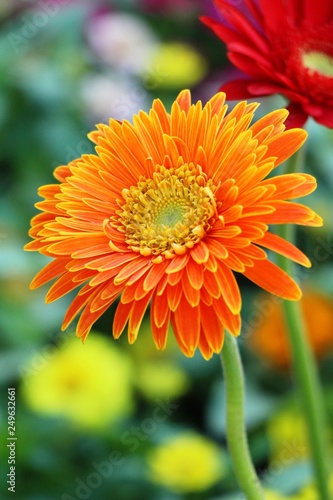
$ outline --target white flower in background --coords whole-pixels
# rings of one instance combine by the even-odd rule
[[[156,50],[156,46],[159,42],[151,28],[141,18],[132,14],[116,12],[118,13],[108,13],[96,15],[92,17],[87,27],[87,33],[88,41],[92,49],[102,61],[113,66],[116,70],[139,75],[143,72],[148,62],[151,58],[152,53]]]
[[[110,118],[122,120],[126,119],[131,120],[133,115],[137,113],[140,109],[148,109],[150,100],[147,91],[135,79],[112,74],[92,74],[85,77],[82,82],[81,91],[82,98],[86,109],[86,113],[88,120],[94,123],[99,122],[108,123]]]

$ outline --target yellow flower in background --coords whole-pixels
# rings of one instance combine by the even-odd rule
[[[143,320],[140,332],[140,337],[131,348],[131,355],[135,368],[135,384],[140,391],[146,398],[155,400],[157,398],[176,398],[186,393],[190,387],[190,379],[186,372],[177,365],[177,356],[179,356],[179,349],[170,326],[169,331],[170,338],[165,351],[157,350],[155,344],[152,339],[152,328],[149,320],[146,316]]]
[[[144,363],[138,368],[136,376],[136,383],[140,390],[147,398],[152,399],[159,397],[168,397],[173,398],[181,396],[189,389],[190,381],[185,371],[180,368],[172,361],[157,360]]]
[[[151,481],[165,487],[174,492],[179,493],[200,492],[206,490],[221,480],[225,472],[224,459],[220,449],[215,443],[204,437],[194,433],[183,433],[168,439],[168,441],[158,446],[148,454],[147,459],[149,470],[149,477]]]
[[[270,465],[277,464],[281,467],[289,468],[293,462],[301,461],[308,457],[309,453],[309,447],[305,420],[302,414],[294,408],[286,408],[275,414],[270,420],[267,427],[267,435],[270,446]],[[316,487],[312,484],[308,484],[302,488],[295,494],[285,497],[266,496],[266,500],[281,500],[285,498],[292,500],[321,500]],[[330,498],[333,498],[333,474],[330,475],[329,482],[329,486],[331,495]]]
[[[288,408],[289,409],[284,409],[274,415],[269,421],[267,427],[267,436],[269,441],[271,453],[270,454],[270,462],[285,463],[286,467],[294,461],[302,459],[308,455],[309,445],[308,446],[307,433],[304,417],[296,410]]]
[[[106,339],[95,333],[87,346],[83,345],[73,338],[51,358],[43,369],[36,373],[28,375],[23,382],[23,394],[28,405],[31,409],[46,416],[59,416],[67,418],[81,427],[100,428],[130,413],[133,405],[131,392],[132,376],[132,368],[128,358]]]
[[[315,487],[311,485],[304,487],[298,494],[291,496],[292,500],[320,500],[320,496],[318,494],[316,487]]]
[[[298,494],[292,497],[292,500],[320,500],[320,497],[318,493],[317,489],[314,485],[310,484],[310,485],[305,486]],[[333,474],[330,474],[329,479],[328,485],[329,487],[330,498],[333,498]]]
[[[289,498],[278,493],[271,490],[265,490],[265,500],[286,500]]]
[[[130,354],[136,364],[136,370],[139,365],[155,361],[168,359],[173,360],[179,355],[179,347],[172,330],[171,324],[169,325],[168,332],[168,341],[164,351],[156,350],[156,345],[154,341],[152,327],[149,319],[149,315],[145,315],[140,328],[140,335],[136,342],[132,346],[131,344]]]
[[[193,86],[204,78],[208,70],[207,64],[205,58],[192,46],[188,44],[179,42],[170,42],[159,45],[157,50],[153,56],[150,65],[150,69],[145,77],[149,80],[146,83],[154,88],[180,88]]]

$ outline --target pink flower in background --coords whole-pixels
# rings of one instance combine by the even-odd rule
[[[150,26],[140,17],[133,14],[122,12],[110,12],[100,11],[91,17],[86,29],[89,45],[102,62],[114,67],[115,70],[138,75],[142,74],[156,47],[158,40]]]

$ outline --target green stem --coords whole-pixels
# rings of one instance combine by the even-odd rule
[[[323,397],[316,363],[308,342],[300,302],[287,301],[283,301],[282,305],[284,312],[288,335],[292,353],[293,367],[298,385],[302,405],[307,426],[313,466],[316,481],[321,500],[329,500],[329,495],[327,477],[328,456],[325,438],[325,423]],[[279,236],[295,244],[295,226],[282,225],[277,227]],[[289,275],[294,277],[295,273],[294,264],[290,261],[282,256],[278,256],[278,265]],[[299,160],[299,155],[294,155],[288,166],[288,172],[295,171]]]
[[[226,417],[227,439],[229,450],[234,467],[234,471],[240,486],[245,494],[247,500],[264,500],[264,495],[250,456],[246,435],[244,413],[244,380],[242,364],[236,340],[230,334],[226,333],[223,347],[221,357],[226,389]]]
[[[310,448],[311,448],[313,465],[317,486],[321,496],[321,500],[330,500],[327,481],[327,475],[328,453],[326,453],[324,408],[322,392],[317,369],[313,354],[309,346],[306,334],[306,329],[301,308],[299,302],[287,301],[283,301],[282,305],[284,312],[288,335],[292,353],[293,365],[298,385],[308,431]],[[294,276],[294,267],[292,263],[286,259],[281,257],[279,260],[280,267],[290,275]],[[290,235],[295,231],[287,231],[294,228],[281,226],[278,234],[292,243],[295,239]]]

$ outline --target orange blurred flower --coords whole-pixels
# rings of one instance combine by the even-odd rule
[[[47,303],[55,300],[76,288],[82,286],[69,308],[62,325],[65,329],[80,312],[76,335],[85,340],[93,324],[116,299],[121,296],[114,318],[113,335],[118,339],[128,322],[129,343],[134,343],[149,302],[153,337],[158,348],[165,348],[170,320],[180,349],[188,356],[192,356],[198,346],[205,359],[221,350],[225,328],[236,336],[240,331],[241,296],[233,271],[238,271],[266,290],[288,299],[300,299],[301,293],[295,282],[268,259],[263,247],[278,252],[305,266],[311,265],[305,255],[292,245],[269,232],[267,223],[293,223],[314,226],[322,225],[321,219],[308,207],[285,200],[306,195],[316,188],[315,178],[306,174],[290,174],[264,179],[271,171],[295,152],[305,140],[307,133],[299,129],[285,131],[286,110],[275,111],[250,126],[257,104],[241,102],[226,116],[225,94],[216,94],[203,108],[200,101],[192,106],[190,91],[182,91],[168,114],[160,100],[155,100],[149,113],[140,112],[132,122],[111,120],[109,125],[101,125],[89,136],[96,144],[96,155],[85,155],[69,164],[56,169],[55,176],[60,183],[42,187],[38,193],[46,199],[35,206],[43,212],[33,218],[30,234],[34,240],[26,246],[26,250],[37,251],[53,259],[34,279],[31,285],[34,289],[57,277],[46,297]]]
[[[288,337],[284,320],[282,306],[279,301],[270,301],[268,306],[267,297],[261,297],[258,308],[260,308],[260,303],[265,303],[265,308],[266,314],[262,314],[262,320],[258,327],[254,329],[248,340],[248,345],[260,356],[274,366],[282,368],[287,368],[291,361],[291,351],[289,346]],[[318,357],[323,356],[332,350],[333,346],[333,303],[330,299],[323,295],[313,291],[305,291],[301,303],[306,324],[309,343],[312,347],[314,354]]]

